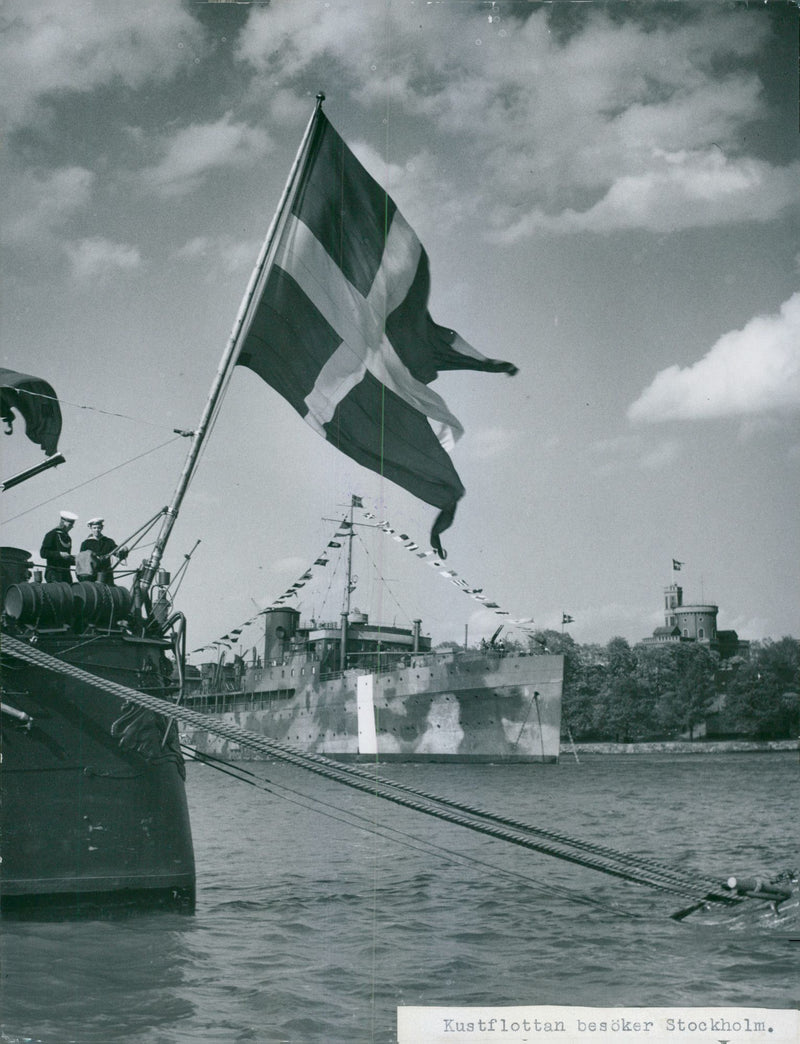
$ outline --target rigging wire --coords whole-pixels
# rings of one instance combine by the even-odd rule
[[[123,468],[177,441],[181,436],[177,436],[166,441],[89,478],[84,481],[49,498],[19,513],[4,520],[7,524],[14,521],[75,491]]]
[[[17,388],[17,394],[26,395],[32,398],[38,398],[55,403],[60,406],[67,406],[80,410],[97,413],[103,415],[127,420],[153,427],[164,428],[163,423],[149,421],[141,416],[135,417],[120,413],[106,410],[91,405],[75,403],[56,396],[52,396],[26,389]]]
[[[371,567],[376,583],[384,590],[385,590],[401,615],[407,621],[411,621],[412,617],[400,603],[386,578],[382,573],[380,567],[371,554],[365,542],[359,533],[355,533],[359,541],[359,545]],[[369,527],[375,529],[380,527]]]

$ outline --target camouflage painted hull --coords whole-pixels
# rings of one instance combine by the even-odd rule
[[[188,705],[302,750],[342,759],[394,761],[552,762],[558,760],[563,672],[563,657],[548,655],[510,655],[478,652],[435,654],[413,657],[408,666],[379,672],[348,670],[326,678],[316,675],[314,663],[298,657],[279,665],[247,669],[240,691],[189,698]],[[252,753],[207,731],[188,731],[183,738],[200,751],[233,760],[253,758]]]

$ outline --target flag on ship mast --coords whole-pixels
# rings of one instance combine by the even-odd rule
[[[385,190],[368,174],[318,107],[292,197],[280,219],[271,256],[260,277],[239,342],[237,364],[250,368],[282,395],[317,433],[357,462],[395,482],[425,502],[440,509],[431,533],[431,544],[444,558],[439,535],[450,526],[464,489],[448,453],[464,430],[441,397],[427,386],[444,369],[468,369],[515,374],[514,364],[484,357],[451,329],[435,324],[428,311],[430,283],[428,257],[422,245]]]

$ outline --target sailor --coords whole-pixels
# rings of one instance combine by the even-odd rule
[[[75,561],[72,552],[72,542],[70,532],[76,521],[78,516],[69,511],[61,511],[59,525],[46,533],[41,544],[40,554],[46,563],[45,578],[46,582],[61,582],[72,583],[71,568]]]
[[[117,542],[103,534],[104,519],[100,516],[89,520],[88,525],[91,535],[82,541],[80,550],[81,554],[79,558],[81,566],[80,579],[89,580],[94,580],[110,585],[114,585],[114,576],[111,558],[113,552],[120,562],[127,557],[127,548],[118,548]],[[84,557],[86,552],[90,553]]]

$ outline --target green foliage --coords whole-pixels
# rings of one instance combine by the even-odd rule
[[[703,722],[711,711],[717,694],[715,680],[718,658],[705,646],[693,643],[677,643],[672,651],[674,659],[671,685],[664,693],[659,703],[660,719],[667,731],[684,735],[692,740],[696,726]]]
[[[794,738],[800,730],[800,642],[790,637],[753,644],[750,657],[723,661],[705,645],[688,641],[631,647],[625,639],[616,636],[605,645],[577,645],[569,635],[548,631],[539,633],[532,642],[532,651],[560,653],[566,657],[562,717],[564,734],[576,740],[629,742],[648,739],[696,738],[700,726],[706,725],[713,734],[767,739]]]
[[[794,737],[800,732],[800,683],[798,679],[798,667],[800,660],[800,643],[793,638],[785,637],[777,641],[768,640],[753,645],[750,660],[733,662],[727,671],[725,708],[722,713],[723,727],[732,732],[740,732],[764,740]]]

